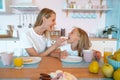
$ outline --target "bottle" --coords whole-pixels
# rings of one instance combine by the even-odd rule
[[[61,28],[61,36],[65,36],[65,28]]]

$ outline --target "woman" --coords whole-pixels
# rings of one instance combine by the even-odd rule
[[[27,32],[26,33],[24,36],[23,40],[21,41],[24,43],[22,43],[27,52],[29,56],[46,56],[48,55],[58,47],[59,47],[64,40],[65,39],[61,39],[61,38],[56,41],[55,44],[54,44],[50,47],[47,49],[46,50],[47,46],[47,39],[49,36],[49,32],[53,30],[54,28],[55,23],[56,25],[56,13],[52,10],[47,8],[43,8],[45,9],[42,9],[38,15],[35,23],[33,27],[34,28],[32,28]]]

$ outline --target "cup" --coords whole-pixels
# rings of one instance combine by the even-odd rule
[[[85,62],[91,62],[93,57],[93,51],[91,50],[84,50],[82,51],[83,55],[83,58]]]
[[[1,58],[3,65],[8,66],[12,64],[13,52],[7,53],[9,52],[4,52],[0,53],[1,54]]]
[[[23,59],[20,57],[16,57],[15,59],[14,57],[13,64],[14,62],[14,67],[17,69],[21,69],[23,66]]]
[[[112,55],[113,51],[113,49],[111,48],[104,48],[104,63],[105,63],[109,62],[107,60],[107,56]]]

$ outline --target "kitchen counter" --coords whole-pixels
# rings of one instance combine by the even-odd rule
[[[90,37],[90,40],[95,41],[101,41],[99,40],[106,41],[116,41],[118,39],[114,38],[110,39],[106,38],[102,38]]]

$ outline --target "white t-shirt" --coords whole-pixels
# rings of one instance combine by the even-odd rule
[[[65,51],[67,51],[69,55],[74,56],[78,56],[78,51],[77,50],[73,51],[71,48],[71,44],[66,44],[60,47],[61,51],[67,50]]]
[[[40,35],[38,35],[38,34],[34,32],[33,28],[32,27],[29,31],[24,34],[21,41],[22,41],[22,47],[25,48],[34,48],[35,49],[37,53],[41,53],[41,52],[45,51],[45,50],[47,46],[47,40],[44,36]],[[25,55],[26,57],[26,54]]]

